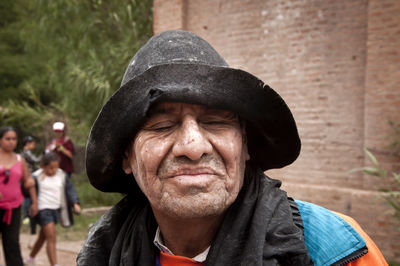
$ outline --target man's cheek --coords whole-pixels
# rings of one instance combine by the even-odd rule
[[[157,169],[159,166],[162,160],[167,156],[169,144],[167,141],[152,141],[154,142],[149,142],[143,150],[141,154],[142,157],[146,164],[147,171],[151,171],[152,173],[156,173]]]
[[[141,190],[147,195],[148,192],[147,191],[149,187],[149,182],[146,171],[143,165],[143,164],[138,163],[138,168],[134,171],[133,172],[136,182]]]

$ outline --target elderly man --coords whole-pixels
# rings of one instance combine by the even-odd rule
[[[231,68],[207,42],[192,33],[174,30],[162,33],[150,39],[132,59],[123,78],[121,87],[106,103],[93,126],[87,145],[87,172],[92,185],[105,192],[120,192],[128,194],[94,225],[77,259],[78,265],[292,265],[336,265],[369,263],[373,265],[386,265],[384,258],[373,243],[352,219],[311,204],[291,199],[280,188],[280,182],[264,175],[263,171],[288,165],[296,159],[300,150],[300,142],[295,122],[285,102],[275,91],[247,72]]]

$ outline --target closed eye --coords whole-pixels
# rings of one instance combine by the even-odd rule
[[[143,129],[143,130],[157,132],[163,132],[168,131],[174,128],[175,125],[176,124],[171,121],[165,121],[161,122],[145,126]]]
[[[171,126],[167,126],[169,127],[162,127],[152,128],[151,130],[155,131],[156,132],[162,132],[171,130],[173,127]]]
[[[235,125],[238,121],[238,116],[233,113],[229,112],[225,112],[220,115],[211,115],[203,116],[205,117],[199,119],[199,123],[200,123],[206,126],[216,126]]]
[[[203,121],[200,123],[207,125],[221,125],[229,123],[227,121],[217,120],[211,120],[209,121]]]

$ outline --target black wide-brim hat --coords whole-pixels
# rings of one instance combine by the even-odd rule
[[[288,107],[282,98],[272,89],[254,76],[242,70],[230,68],[221,56],[205,41],[195,34],[179,30],[171,30],[154,36],[138,51],[129,64],[124,76],[121,86],[102,108],[91,130],[86,149],[86,169],[91,184],[98,189],[105,192],[117,192],[128,193],[137,189],[137,185],[132,175],[126,175],[122,170],[122,159],[125,151],[146,119],[149,108],[156,102],[180,102],[203,105],[212,108],[229,110],[238,114],[241,118],[246,120],[246,128],[250,158],[251,163],[265,170],[283,167],[291,163],[298,157],[301,145],[294,119]]]

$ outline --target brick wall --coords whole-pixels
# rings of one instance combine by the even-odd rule
[[[353,216],[374,239],[387,257],[400,260],[400,238],[390,226],[387,206],[375,192],[380,183],[377,179],[357,173],[347,174],[351,169],[368,164],[363,152],[364,146],[374,150],[385,165],[391,165],[397,159],[381,151],[387,146],[388,119],[400,121],[400,55],[398,51],[400,44],[400,0],[354,0],[350,1],[284,0],[234,0],[230,1],[216,0],[188,0],[176,1],[154,0],[155,32],[177,28],[192,31],[209,41],[232,67],[244,69],[260,78],[282,95],[294,114],[302,141],[301,155],[295,163],[283,169],[268,171],[269,176],[284,180],[284,188],[294,197],[314,202],[334,210]]]
[[[171,0],[163,1],[154,1],[153,13],[154,19],[153,28],[155,32],[159,32],[168,29],[185,29],[185,0]]]
[[[367,55],[365,97],[365,146],[372,150],[378,155],[379,159],[387,164],[392,164],[397,161],[397,166],[399,159],[385,153],[385,146],[390,141],[388,137],[391,131],[388,120],[400,122],[400,14],[400,2],[396,0],[371,0],[369,3],[368,17],[369,21],[367,45]],[[372,180],[365,180],[367,184]]]

